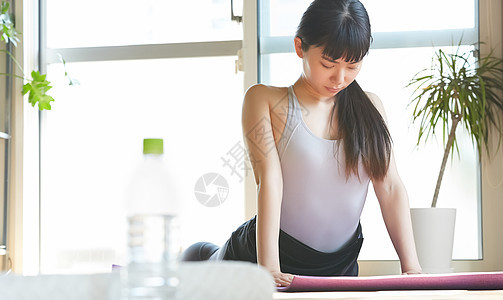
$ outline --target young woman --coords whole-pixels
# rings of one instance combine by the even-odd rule
[[[357,259],[363,239],[359,221],[365,200],[369,182],[372,181],[389,234],[400,259],[402,272],[408,274],[421,272],[416,253],[412,231],[407,193],[397,171],[382,103],[376,95],[364,92],[355,80],[370,46],[371,38],[369,18],[363,5],[357,0],[314,0],[303,15],[294,40],[296,54],[303,62],[303,73],[291,87],[279,87],[256,85],[249,88],[244,98],[242,122],[245,139],[252,162],[258,195],[257,215],[239,227],[222,247],[207,243],[195,243],[184,252],[183,260],[225,259],[257,262],[271,272],[277,286],[287,286],[294,275],[358,275]]]

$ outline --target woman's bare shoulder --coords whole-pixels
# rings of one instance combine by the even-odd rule
[[[382,102],[378,96],[374,93],[373,92],[365,91],[365,93],[376,107],[378,106],[382,106]]]
[[[287,87],[279,87],[261,84],[255,84],[248,88],[245,94],[245,101],[250,101],[264,103],[269,103],[267,104],[275,103],[275,99],[280,99],[286,95],[287,95]]]
[[[271,111],[274,110],[275,104],[276,103],[275,99],[281,99],[282,93],[287,95],[287,89],[278,87],[271,86],[260,84],[256,84],[247,89],[245,93],[242,109],[242,114],[244,119],[264,118],[270,118]]]
[[[365,91],[366,94],[369,98],[376,108],[380,113],[383,117],[386,122],[386,115],[385,111],[384,106],[381,100],[375,93],[371,92]]]

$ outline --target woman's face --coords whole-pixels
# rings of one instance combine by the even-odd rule
[[[345,88],[354,81],[360,70],[362,62],[347,62],[342,58],[335,60],[323,55],[323,48],[319,47],[311,47],[306,51],[302,51],[300,38],[296,37],[295,43],[297,55],[303,59],[304,78],[314,90],[322,96],[332,97]]]

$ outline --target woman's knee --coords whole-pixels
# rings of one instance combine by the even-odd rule
[[[189,247],[182,253],[181,260],[184,261],[202,261],[207,260],[220,248],[216,245],[208,242],[199,242],[194,244]]]

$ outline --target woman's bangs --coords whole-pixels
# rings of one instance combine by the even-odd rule
[[[343,58],[347,62],[358,62],[362,60],[368,52],[370,45],[370,40],[367,34],[353,30],[342,29],[334,33],[326,39],[328,41],[324,46],[323,55],[335,60]]]

